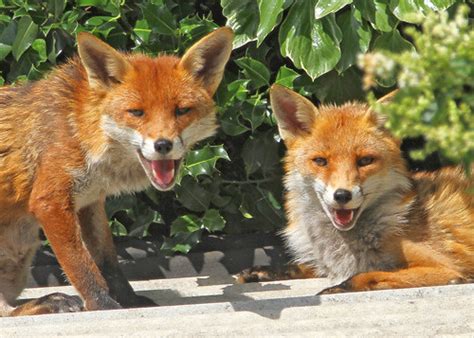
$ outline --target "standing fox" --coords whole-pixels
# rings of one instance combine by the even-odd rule
[[[53,71],[46,79],[17,87],[0,88],[0,316],[72,311],[82,308],[82,303],[78,298],[60,294],[53,294],[14,308],[15,300],[24,287],[27,269],[39,244],[39,225],[43,229],[67,277],[83,299],[85,310],[113,309],[122,306],[134,306],[152,301],[135,294],[119,268],[104,208],[106,196],[143,190],[151,184],[159,190],[172,189],[182,159],[188,149],[198,141],[213,135],[216,129],[215,109],[212,97],[222,78],[225,65],[231,53],[233,34],[229,28],[221,28],[206,36],[189,49],[181,59],[173,56],[148,57],[140,54],[130,55],[119,52],[88,33],[78,34],[78,57]]]
[[[300,268],[292,271],[296,278],[326,276],[340,285],[327,289],[323,293],[438,285],[466,281],[474,277],[474,196],[472,192],[472,180],[460,169],[444,169],[434,173],[410,174],[401,155],[399,142],[383,126],[384,120],[364,104],[351,103],[340,106],[324,106],[317,108],[307,99],[284,87],[273,85],[270,94],[272,108],[278,123],[280,134],[288,149],[285,161],[286,210],[289,224],[283,233],[289,248]],[[263,278],[257,270],[243,273],[241,280]]]

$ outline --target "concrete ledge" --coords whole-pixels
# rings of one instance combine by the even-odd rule
[[[228,284],[210,285],[205,282],[208,278],[197,277],[136,282],[132,283],[135,290],[159,301],[160,307],[137,309],[131,309],[11,318],[0,318],[1,334],[9,337],[30,335],[39,336],[73,335],[144,336],[239,336],[285,335],[300,336],[369,335],[457,335],[473,336],[474,329],[474,284],[340,294],[319,296],[314,295],[329,284],[326,279],[293,280],[239,285]],[[74,293],[71,287],[29,289],[24,292],[23,297],[36,297],[55,291]]]

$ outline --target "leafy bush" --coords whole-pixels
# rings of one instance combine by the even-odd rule
[[[267,91],[270,84],[276,82],[299,91],[317,101],[338,103],[349,100],[364,98],[361,73],[355,65],[358,54],[373,50],[401,51],[414,49],[399,28],[413,22],[416,13],[444,10],[454,4],[454,0],[418,1],[396,0],[387,1],[377,0],[244,0],[198,1],[148,0],[133,2],[113,0],[44,1],[0,0],[0,81],[10,83],[28,79],[36,79],[53,66],[75,52],[75,34],[84,30],[92,32],[115,47],[154,55],[160,53],[181,53],[198,39],[218,26],[229,25],[236,31],[235,48],[223,81],[215,97],[218,105],[221,128],[217,136],[199,146],[187,156],[180,183],[173,192],[161,193],[151,190],[137,194],[137,198],[128,196],[108,201],[108,212],[114,234],[149,235],[165,236],[164,250],[187,252],[205,232],[222,231],[229,233],[275,230],[285,223],[281,200],[282,193],[280,160],[283,151],[267,101]],[[161,223],[171,224],[170,230]]]
[[[362,58],[361,63],[366,69],[366,85],[372,85],[375,79],[383,83],[396,81],[400,89],[395,98],[393,104],[379,107],[389,118],[388,127],[400,137],[423,135],[428,141],[423,149],[413,152],[412,156],[422,158],[434,151],[440,151],[446,159],[456,162],[463,162],[468,169],[474,158],[474,31],[467,15],[468,11],[467,7],[460,7],[453,20],[449,20],[447,13],[432,13],[424,19],[418,18],[423,28],[423,32],[416,31],[412,26],[405,31],[413,39],[416,50],[407,50],[401,53],[382,52],[367,54]]]

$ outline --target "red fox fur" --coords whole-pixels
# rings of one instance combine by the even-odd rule
[[[384,127],[384,119],[364,104],[350,103],[340,106],[323,106],[316,108],[309,100],[286,88],[274,84],[270,94],[272,108],[278,123],[280,134],[287,147],[285,164],[286,210],[289,224],[283,233],[290,251],[296,262],[303,265],[304,271],[292,274],[297,277],[327,276],[335,283],[343,283],[324,292],[354,291],[436,285],[467,281],[474,278],[474,200],[472,178],[459,168],[448,168],[432,173],[409,173],[400,151],[400,143]]]
[[[45,79],[16,87],[0,88],[0,316],[32,314],[75,310],[81,307],[77,299],[57,294],[14,308],[16,298],[24,288],[26,272],[39,243],[39,225],[43,229],[68,279],[80,294],[87,310],[110,309],[137,305],[148,300],[136,296],[119,268],[104,208],[106,196],[143,190],[151,184],[160,190],[167,190],[173,187],[180,163],[187,150],[198,141],[214,134],[216,127],[215,109],[212,97],[222,78],[224,67],[230,56],[233,34],[229,28],[221,28],[206,36],[189,49],[181,59],[174,56],[161,56],[154,58],[139,54],[120,53],[90,34],[82,33],[78,35],[79,56],[52,71]]]

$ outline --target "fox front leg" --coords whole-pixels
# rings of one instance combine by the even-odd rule
[[[462,283],[467,280],[458,272],[454,270],[442,267],[409,267],[411,268],[402,269],[395,271],[376,271],[359,274],[338,285],[326,289],[320,292],[319,295],[337,293],[389,289],[444,285],[456,283]]]
[[[53,158],[47,165],[40,166],[35,179],[29,203],[30,210],[42,226],[54,252],[70,283],[75,287],[84,300],[86,310],[116,309],[121,307],[109,294],[108,286],[81,237],[81,232],[72,197],[72,181],[70,175],[66,172],[56,171],[52,176],[50,168],[62,168],[61,164],[55,165]],[[56,159],[62,157],[57,155]]]

